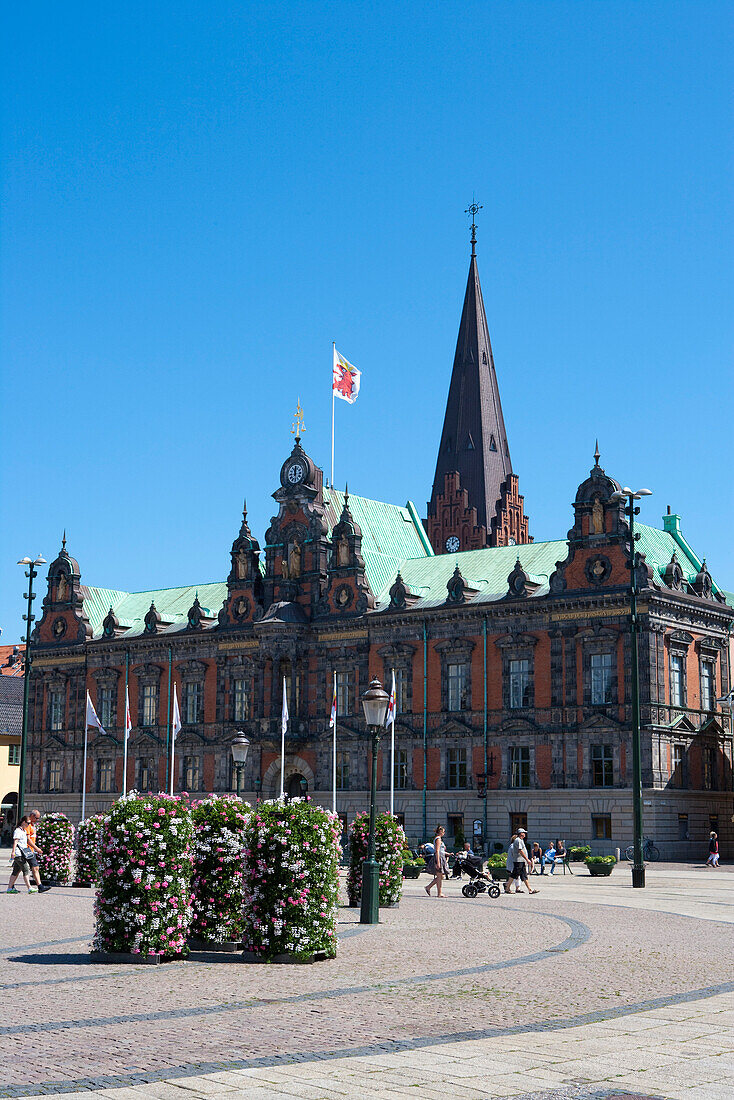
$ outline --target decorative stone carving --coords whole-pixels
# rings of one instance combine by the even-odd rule
[[[682,591],[684,579],[682,570],[677,558],[677,553],[674,551],[670,561],[666,567],[663,576],[663,580],[668,587],[675,591]]]
[[[608,579],[612,571],[612,567],[610,559],[606,555],[598,554],[593,557],[588,558],[585,565],[585,575],[591,584],[600,586]]]
[[[106,637],[114,637],[116,631],[119,626],[119,621],[114,614],[112,606],[109,611],[103,622],[103,635]]]
[[[402,578],[400,572],[397,573],[396,579],[389,591],[390,601],[390,609],[395,610],[404,610],[407,605],[407,599],[409,592]]]
[[[711,599],[713,586],[711,577],[707,568],[705,558],[701,567],[697,574],[692,586],[694,592],[699,596],[705,599]]]
[[[188,612],[187,617],[187,629],[192,630],[201,629],[201,621],[203,617],[203,612],[198,598],[198,594],[197,592],[194,602]]]
[[[150,609],[146,614],[144,618],[144,628],[146,634],[157,634],[161,620],[161,615],[157,610],[153,601],[151,601]]]
[[[457,564],[453,573],[447,584],[447,603],[460,604],[465,602],[465,596],[466,586],[464,580]]]
[[[508,590],[506,598],[523,598],[528,596],[528,586],[531,582],[529,576],[522,567],[519,556],[518,557],[512,571],[507,578],[508,582]]]

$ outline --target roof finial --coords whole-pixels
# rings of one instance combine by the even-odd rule
[[[247,522],[246,521],[247,517],[246,498],[244,498],[243,501],[243,521]]]
[[[598,467],[599,465],[600,452],[599,449],[598,438],[595,443],[595,453],[594,451],[595,466]]]
[[[65,550],[66,544],[66,535],[65,530],[64,528],[62,539],[62,550]]]
[[[344,502],[345,506],[348,506],[349,497],[348,486],[348,482],[345,482],[345,487]]]
[[[294,417],[294,422],[291,429],[292,434],[294,434],[296,443],[299,442],[301,434],[305,429],[303,426],[303,411],[300,405],[300,396],[297,400],[297,408]]]
[[[465,213],[470,214],[472,219],[471,228],[471,233],[472,257],[476,256],[476,225],[475,218],[478,211],[482,209],[482,205],[477,205],[473,194],[472,202],[466,210]]]

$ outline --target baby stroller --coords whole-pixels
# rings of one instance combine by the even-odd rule
[[[465,856],[461,861],[462,869],[469,877],[470,881],[461,888],[463,896],[470,899],[476,897],[479,893],[487,892],[490,897],[496,900],[500,895],[500,887],[482,869],[482,862],[477,856]]]

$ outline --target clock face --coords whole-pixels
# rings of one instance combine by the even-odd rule
[[[287,472],[287,479],[292,484],[296,484],[303,480],[305,473],[304,467],[301,463],[297,462],[290,466]]]
[[[456,535],[452,535],[447,538],[445,545],[447,553],[453,553],[457,552],[460,548],[460,540]]]

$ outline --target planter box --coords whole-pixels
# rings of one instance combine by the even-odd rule
[[[210,941],[193,937],[188,942],[190,949],[194,951],[205,952],[211,952],[234,953],[242,950],[242,941]]]
[[[606,867],[601,865],[587,865],[587,869],[592,877],[606,877],[610,876],[614,868],[614,864]]]
[[[241,957],[242,961],[246,963],[265,964],[265,963],[303,965],[324,961],[330,957],[327,953],[322,951],[316,952],[307,958],[302,958],[290,953],[281,953],[267,959],[260,954],[248,951],[243,951]]]
[[[70,883],[71,887],[76,888],[91,889],[93,886],[93,884],[89,882],[77,881],[76,880]],[[48,883],[49,885],[53,885],[52,883]]]
[[[487,868],[488,872],[495,881],[505,881],[510,878],[509,872],[506,867],[493,867],[495,866]]]
[[[407,865],[403,865],[403,877],[406,879],[418,879],[423,868],[419,866]]]
[[[90,956],[92,961],[97,963],[108,964],[120,964],[157,965],[166,960],[165,957],[159,954],[149,955],[121,952],[109,952],[91,951]]]

